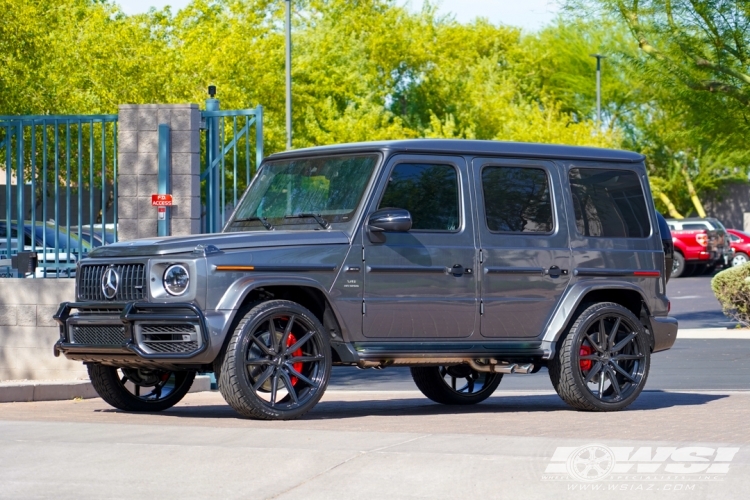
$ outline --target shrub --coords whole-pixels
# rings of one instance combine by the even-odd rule
[[[725,314],[737,320],[743,326],[750,326],[750,263],[740,266],[730,268],[719,273],[714,276],[711,283],[712,290],[720,303]]]

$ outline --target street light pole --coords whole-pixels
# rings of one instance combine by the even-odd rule
[[[601,60],[607,57],[600,54],[591,54],[592,57],[596,58],[597,63],[596,66],[596,91],[597,120],[597,128],[600,128],[602,123],[601,114]]]
[[[286,43],[286,56],[286,128],[287,142],[286,147],[288,151],[292,148],[292,112],[291,89],[291,18],[291,0],[285,0],[286,4],[285,35]]]

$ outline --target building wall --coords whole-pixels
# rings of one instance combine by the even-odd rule
[[[13,380],[59,380],[88,379],[87,372],[82,363],[70,361],[62,357],[54,357],[52,348],[59,337],[59,329],[52,317],[61,302],[75,300],[75,279],[18,279],[6,278],[0,280],[0,381]]]
[[[745,226],[745,213],[750,213],[750,183],[738,183],[728,185],[720,191],[703,200],[704,207],[708,216],[717,218],[727,227],[741,230],[750,231],[750,227]]]

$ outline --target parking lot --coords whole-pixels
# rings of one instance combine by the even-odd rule
[[[635,493],[651,498],[745,498],[750,482],[750,392],[746,391],[750,373],[750,339],[680,339],[672,350],[654,355],[651,375],[645,391],[630,409],[617,413],[589,413],[570,410],[553,391],[546,374],[506,377],[493,397],[474,407],[445,407],[430,402],[416,390],[406,370],[395,369],[379,371],[335,368],[330,388],[319,405],[303,419],[289,422],[268,422],[239,419],[217,392],[192,393],[175,407],[161,414],[127,414],[113,409],[98,399],[74,401],[1,404],[0,414],[0,498],[216,498],[487,498],[580,498],[583,490],[607,491],[607,498],[632,498]],[[707,326],[718,326],[727,321],[710,300],[707,278],[686,278],[670,283],[674,315],[695,315]],[[575,453],[593,446],[612,454],[615,467],[597,481],[582,480],[571,473]],[[698,300],[702,311],[690,303]],[[692,295],[700,298],[673,299]]]

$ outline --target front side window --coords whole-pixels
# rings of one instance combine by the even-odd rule
[[[378,208],[399,208],[408,210],[412,215],[412,230],[443,231],[457,231],[460,224],[458,176],[456,169],[452,165],[438,164],[404,163],[395,166],[389,178],[384,195]]]
[[[308,215],[313,214],[329,223],[345,223],[351,221],[360,203],[379,158],[379,155],[359,155],[296,159],[270,162],[262,167],[255,182],[251,186],[238,207],[228,227],[228,231],[240,231],[261,228],[265,225],[279,226],[296,224],[316,224],[316,220]]]
[[[569,176],[577,229],[580,234],[591,237],[634,238],[644,238],[650,235],[649,217],[642,187],[635,172],[630,171],[599,168],[572,168]]]
[[[553,229],[553,220],[551,199],[547,174],[543,169],[535,168],[490,166],[482,169],[482,183],[487,227],[494,232],[531,233],[550,233]]]

